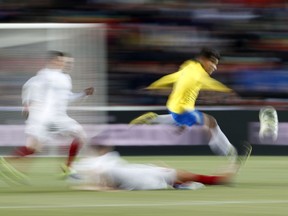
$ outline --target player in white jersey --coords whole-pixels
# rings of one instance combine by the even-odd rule
[[[100,145],[94,142],[92,145],[92,149],[96,150],[97,156],[92,156],[73,163],[72,168],[74,171],[67,180],[77,189],[84,189],[107,190],[111,189],[132,190],[150,190],[176,188],[182,188],[194,182],[200,183],[200,186],[207,185],[213,185],[226,184],[230,183],[237,173],[240,167],[247,159],[251,152],[251,146],[247,145],[243,156],[233,164],[233,166],[229,165],[229,169],[220,173],[217,175],[205,175],[197,174],[187,171],[153,165],[137,164],[129,163],[120,157],[119,153],[115,152],[112,147]]]
[[[151,165],[137,164],[131,164],[121,158],[118,152],[115,151],[106,153],[101,156],[97,157],[86,158],[72,164],[72,168],[76,174],[72,174],[68,181],[73,184],[87,186],[95,186],[103,188],[119,189],[126,190],[141,190],[164,189],[168,188],[172,186],[176,179],[176,170],[169,168],[159,167]]]
[[[67,109],[69,102],[85,97],[85,96],[93,94],[94,88],[87,88],[81,93],[72,93],[72,84],[70,75],[64,73],[63,69],[65,69],[66,63],[70,63],[72,57],[66,57],[64,53],[56,51],[49,51],[48,62],[45,68],[41,69],[35,76],[31,78],[24,84],[22,94],[22,100],[24,108],[23,113],[27,118],[25,131],[27,135],[27,141],[26,146],[20,147],[15,151],[14,156],[19,157],[23,157],[34,153],[41,150],[42,145],[46,143],[55,135],[61,135],[73,138],[73,141],[70,146],[68,159],[65,166],[67,171],[82,145],[86,143],[86,135],[81,125],[73,119],[68,116]]]
[[[78,123],[67,115],[67,109],[68,103],[75,100],[86,96],[85,92],[77,94],[71,92],[72,85],[70,76],[57,69],[50,69],[46,68],[39,71],[37,75],[30,80],[24,85],[23,92],[23,103],[29,108],[29,115],[27,120],[26,133],[35,137],[40,141],[45,142],[51,132],[71,135],[79,138],[83,142],[85,137],[83,129]]]

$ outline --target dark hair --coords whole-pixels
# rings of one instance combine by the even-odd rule
[[[63,52],[59,51],[48,51],[47,55],[47,59],[50,60],[52,60],[58,57],[63,57],[67,55]]]
[[[93,149],[97,150],[98,151],[103,150],[112,151],[114,147],[114,146],[108,143],[107,144],[107,140],[109,140],[109,134],[106,133],[106,131],[101,133],[96,136],[92,137],[89,142],[89,146]]]
[[[203,47],[198,55],[200,57],[204,57],[208,59],[215,58],[219,60],[220,60],[221,56],[219,52],[216,50],[211,48],[205,47],[204,48]]]
[[[100,152],[98,151],[103,151],[103,150],[107,152],[109,152],[113,151],[114,147],[115,146],[105,145],[92,144],[88,146],[90,147],[90,148],[94,150]]]

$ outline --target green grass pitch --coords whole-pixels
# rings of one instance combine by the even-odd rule
[[[197,216],[201,215],[218,216],[241,216],[245,215],[274,216],[288,216],[288,157],[272,157],[252,156],[240,172],[231,186],[211,186],[196,191],[190,190],[133,191],[104,192],[86,191],[74,191],[69,189],[63,180],[59,179],[60,168],[59,170],[60,158],[37,158],[31,162],[31,166],[30,175],[32,186],[8,186],[5,182],[0,181],[0,216],[34,216],[54,216],[58,215],[81,216],[92,215],[103,216],[107,215],[124,216],[149,216],[153,215],[166,216]],[[158,157],[154,156],[152,157],[126,157],[126,159],[132,162],[145,163],[160,163],[164,162],[169,166],[188,170],[199,173],[208,174],[212,173],[227,162],[224,158],[213,156],[191,156],[179,157],[174,156]]]

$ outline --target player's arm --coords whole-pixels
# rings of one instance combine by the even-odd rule
[[[68,100],[69,102],[70,103],[75,102],[84,98],[87,96],[92,95],[94,92],[94,88],[92,87],[91,87],[84,89],[82,92],[74,93],[71,91],[70,91]],[[69,74],[65,74],[66,76],[67,82],[71,82],[70,83],[72,87],[72,80]]]
[[[23,105],[22,112],[22,116],[25,118],[23,119],[28,119],[29,115],[29,108],[26,104],[24,107]]]
[[[179,71],[162,77],[151,84],[145,89],[150,90],[161,90],[170,89],[175,82],[176,82],[180,75],[180,73]]]
[[[151,84],[146,88],[144,89],[151,90],[170,90],[174,84],[179,78],[181,75],[182,71],[190,65],[190,61],[186,61],[181,65],[179,70],[178,71],[167,75],[162,77]]]
[[[92,95],[94,92],[94,88],[92,87],[91,87],[84,89],[82,92],[76,93],[71,92],[69,96],[69,102],[74,102],[82,99],[87,96]]]
[[[213,101],[211,101],[212,103],[216,101],[219,103],[234,103],[240,100],[241,100],[241,98],[235,91],[218,81],[214,79],[209,76],[208,76],[203,79],[203,84],[201,90],[202,90],[206,91],[201,93],[199,98],[200,100],[206,98],[213,98]]]
[[[206,91],[201,91],[197,99],[197,103],[200,104],[231,104],[238,103],[241,99],[241,98],[237,93],[233,91],[229,92],[224,92],[214,91],[204,90]]]
[[[207,75],[208,76],[203,76],[202,81],[202,86],[201,90],[210,90],[222,92],[233,92],[233,90],[220,82],[214,79]]]
[[[23,104],[22,112],[22,116],[26,119],[28,118],[29,114],[29,97],[28,90],[23,87],[22,92],[22,106]]]
[[[39,91],[38,87],[39,85],[39,81],[36,77],[32,77],[23,85],[22,89],[22,93],[21,95],[23,108],[22,109],[22,116],[26,119],[28,118],[29,114],[29,108],[32,104],[35,99],[36,98]]]

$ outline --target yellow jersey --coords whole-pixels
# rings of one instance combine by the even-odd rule
[[[168,109],[172,112],[180,114],[186,111],[195,109],[195,103],[198,96],[200,90],[211,90],[224,92],[228,92],[233,91],[223,84],[216,80],[210,77],[210,76],[204,69],[200,63],[196,61],[188,60],[181,65],[179,71],[165,76],[154,82],[149,86],[148,85],[147,89],[164,89],[174,85],[171,93],[166,104]]]

